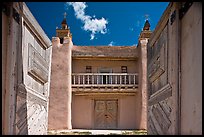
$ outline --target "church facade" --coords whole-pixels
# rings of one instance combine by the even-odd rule
[[[139,40],[140,43],[138,47],[134,46],[83,46],[73,45],[72,40],[72,36],[71,34],[65,17],[62,22],[62,28],[56,30],[57,37],[53,37],[52,42],[52,49],[51,80],[48,125],[49,130],[60,129],[135,129],[146,129],[146,83],[146,51],[145,51],[148,38],[149,38],[151,33],[150,29],[150,25],[147,20],[145,24]]]
[[[72,44],[72,36],[65,17],[62,22],[62,28],[56,30],[57,34],[51,42],[24,2],[3,2],[2,11],[2,134],[5,135],[45,135],[50,130],[83,128],[84,129],[147,129],[148,134],[169,134],[173,135],[180,134],[197,134],[202,135],[202,30],[202,2],[170,2],[153,32],[150,31],[150,23],[146,21],[143,29],[140,34],[139,39],[138,46],[81,46]]]

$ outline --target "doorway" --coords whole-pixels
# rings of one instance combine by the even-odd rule
[[[111,83],[111,79],[112,77],[108,75],[101,75],[99,78],[99,83],[102,84],[110,84]],[[100,73],[112,73],[112,69],[110,68],[101,68],[97,71]]]
[[[118,115],[118,100],[116,99],[112,100],[95,100],[94,103],[94,128],[99,129],[117,129],[117,124],[118,118],[117,113]]]

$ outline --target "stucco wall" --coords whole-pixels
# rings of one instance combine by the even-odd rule
[[[140,103],[141,100],[135,96],[119,96],[118,99],[118,122],[117,120],[118,125],[118,129],[139,129],[141,109],[139,106],[141,102]],[[94,128],[94,99],[99,99],[99,97],[96,98],[88,96],[73,96],[72,109],[72,124],[73,128],[91,129]],[[112,98],[117,98],[114,96],[111,97],[110,94],[108,97],[111,99]]]
[[[68,58],[66,55],[68,51],[68,47],[66,46],[61,46],[60,48],[55,45],[53,45],[52,54],[51,74],[50,94],[49,104],[48,123],[48,128],[49,130],[54,129],[66,129],[68,120],[67,121],[68,115],[67,117],[68,110],[68,106],[67,108],[68,102],[67,104],[68,98],[68,77],[65,75],[67,75],[68,65],[70,64],[67,64]]]
[[[97,73],[102,68],[107,68],[112,69],[112,73],[121,73],[121,66],[127,66],[127,69],[128,73],[138,73],[139,69],[138,66],[138,62],[135,60],[110,60],[96,59],[90,60],[84,59],[73,59],[72,66],[72,73],[85,73],[86,71],[86,66],[92,66],[92,71],[93,73]],[[119,98],[118,103],[118,129],[133,129],[140,128],[139,123],[140,125],[141,104],[141,100],[138,95],[134,96],[123,96]],[[94,106],[94,99],[92,99],[87,97],[79,96],[75,96],[73,97],[72,108],[72,120],[73,128],[94,128],[94,114],[93,110]]]
[[[197,2],[196,1],[184,16],[181,21],[181,134],[202,134],[202,30],[202,3]]]
[[[140,119],[138,119],[139,121],[139,125],[137,126],[141,129],[147,129],[147,98],[147,44],[148,40],[147,38],[145,39],[140,39],[140,43],[138,49],[139,49],[139,53],[140,57],[138,62],[139,70],[139,86],[138,88],[140,92],[139,91],[138,97],[140,100],[140,105],[139,107],[141,108]],[[138,121],[135,122],[138,123]]]
[[[118,107],[119,111],[118,118],[119,116],[118,127],[120,129],[137,129],[139,128],[139,124],[141,109],[138,108],[139,103],[140,104],[139,100],[137,100],[135,96],[125,96],[127,97],[123,97],[119,99],[119,105]],[[138,122],[135,122],[136,121]]]
[[[121,73],[121,66],[127,66],[127,69],[128,73],[133,73],[138,72],[137,61],[135,60],[131,61],[125,60],[126,61],[110,60],[85,60],[79,59],[81,60],[75,59],[73,59],[72,68],[72,73],[85,73],[86,71],[86,66],[92,66],[92,72],[98,72],[98,69],[103,68],[111,68],[113,73]]]
[[[72,107],[72,124],[73,128],[77,128],[88,129],[92,128],[93,121],[92,121],[94,117],[93,114],[93,100],[84,96],[73,96]]]

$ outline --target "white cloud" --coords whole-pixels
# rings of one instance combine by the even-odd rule
[[[107,45],[112,46],[114,46],[112,45],[116,43],[112,41]]]
[[[106,26],[108,23],[108,21],[102,17],[103,18],[99,19],[95,18],[95,15],[92,17],[88,15],[85,14],[85,8],[87,7],[86,2],[66,2],[67,5],[73,6],[75,13],[76,18],[81,20],[84,24],[83,28],[85,31],[89,31],[91,32],[90,37],[91,37],[90,40],[93,40],[95,38],[95,34],[98,33],[104,34],[107,33],[107,29]]]

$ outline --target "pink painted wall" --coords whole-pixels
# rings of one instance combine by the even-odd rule
[[[86,69],[86,66],[92,66],[92,72],[98,72],[98,69],[101,68],[112,68],[113,73],[121,73],[121,66],[127,66],[128,73],[134,73],[138,72],[138,65],[136,60],[131,60],[133,61],[127,60],[123,61],[115,60],[91,60],[73,59],[72,66],[72,73],[85,73]]]
[[[141,94],[137,92],[136,96],[120,96],[118,102],[118,129],[140,129],[142,124],[141,123]],[[139,69],[137,60],[102,60],[96,59],[90,60],[84,59],[73,59],[72,66],[72,72],[75,73],[85,73],[86,69],[86,66],[92,66],[92,72],[93,72],[97,73],[100,68],[111,68],[113,73],[121,73],[121,66],[127,66],[128,72],[129,73],[138,73]],[[94,96],[92,100],[90,97],[80,96],[73,96],[72,109],[72,120],[73,128],[93,128],[94,126]],[[114,96],[109,96],[110,98],[113,97],[114,99]]]
[[[72,124],[73,128],[84,128],[82,129],[90,128],[88,129],[92,128],[92,124],[93,116],[92,111],[93,113],[93,106],[92,101],[91,99],[84,96],[73,96],[72,107]]]
[[[49,130],[54,129],[67,129],[67,124],[68,119],[67,118],[68,109],[67,105],[68,95],[68,77],[66,77],[67,73],[68,66],[67,62],[68,58],[66,55],[68,51],[68,47],[64,46],[61,46],[60,48],[55,45],[53,45],[52,50],[52,55],[51,74],[50,94],[49,100],[49,104],[48,123],[48,128]]]
[[[139,106],[140,104],[140,100],[137,95],[135,96],[121,96],[115,97],[113,94],[112,96],[108,96],[108,98],[118,98],[118,129],[140,129],[140,120],[141,110]],[[72,124],[73,128],[80,129],[80,128],[85,129],[90,129],[94,128],[94,99],[99,99],[99,97],[95,98],[90,96],[77,96],[73,95],[72,110]],[[137,121],[139,122],[134,122]]]
[[[134,122],[136,121],[140,119],[138,119],[140,114],[141,109],[138,109],[138,105],[136,105],[140,102],[137,101],[137,96],[124,96],[119,99],[119,107],[118,105],[119,112],[118,117],[119,115],[118,128],[121,129],[135,129],[139,128],[139,122]]]

